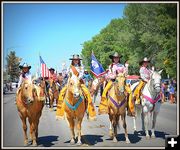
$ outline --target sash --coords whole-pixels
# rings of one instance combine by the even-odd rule
[[[79,74],[79,73],[75,67],[76,66],[71,65],[71,67],[73,74],[77,76],[78,78]]]

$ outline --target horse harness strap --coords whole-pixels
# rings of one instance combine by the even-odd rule
[[[124,99],[119,105],[110,95],[109,97],[110,99],[113,104],[118,108],[120,108],[126,101],[126,99]]]
[[[71,104],[70,105],[66,99],[65,101],[66,105],[71,109],[75,111],[78,107],[82,101],[83,99],[80,95],[80,98],[79,98],[77,103],[73,106]]]
[[[153,99],[143,94],[142,96],[153,104],[155,104],[161,97],[160,93],[155,99]]]

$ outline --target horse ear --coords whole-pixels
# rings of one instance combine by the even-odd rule
[[[155,71],[154,70],[149,69],[149,70],[151,74]]]
[[[161,74],[163,70],[162,68],[160,71],[157,72],[160,74]]]

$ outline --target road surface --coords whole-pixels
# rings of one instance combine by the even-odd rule
[[[134,134],[133,127],[133,122],[132,118],[128,116],[126,118],[127,122],[128,134],[131,144],[125,144],[124,130],[122,126],[118,130],[118,134],[117,143],[113,143],[108,134],[109,122],[108,115],[97,115],[97,121],[88,121],[85,115],[82,125],[82,144],[81,146],[94,148],[103,147],[109,148],[112,147],[120,148],[127,147],[165,147],[165,135],[177,135],[177,104],[170,104],[166,101],[161,107],[161,109],[157,119],[156,128],[155,135],[156,133],[156,138],[154,139],[147,140],[142,132],[141,128],[141,124],[140,117],[137,121],[137,128],[138,134]],[[64,148],[71,147],[78,147],[78,145],[70,145],[70,131],[67,124],[66,120],[56,120],[55,115],[56,111],[50,111],[48,107],[44,106],[41,118],[40,117],[39,130],[38,147]],[[3,130],[2,137],[3,143],[2,141],[3,147],[16,148],[16,147],[23,148],[23,135],[22,124],[17,111],[16,104],[14,104],[15,99],[15,95],[16,89],[12,90],[14,91],[3,95],[2,104],[3,109],[2,115],[3,119],[2,121],[3,125],[2,130]],[[99,100],[98,98],[95,104],[97,112]],[[30,148],[31,146],[30,142],[29,144]]]

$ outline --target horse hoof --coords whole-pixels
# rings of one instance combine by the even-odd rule
[[[114,143],[117,143],[117,139],[115,137],[113,140]]]
[[[157,137],[154,135],[152,135],[151,138],[154,139]]]
[[[73,138],[70,142],[71,145],[75,144],[75,142]]]
[[[110,129],[109,134],[109,136],[112,140],[113,138],[113,133]]]
[[[126,144],[129,144],[130,142],[130,140],[128,138],[126,141]]]
[[[24,146],[28,146],[28,141],[24,141]]]
[[[137,130],[134,130],[134,134],[137,135],[138,134]]]
[[[146,136],[146,139],[149,140],[150,138],[150,136]]]
[[[35,142],[33,142],[32,146],[37,146],[37,143]]]
[[[83,142],[79,141],[78,140],[77,145],[82,145],[82,143]]]

